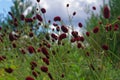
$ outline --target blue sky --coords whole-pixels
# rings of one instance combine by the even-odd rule
[[[13,3],[12,4],[12,0],[0,0],[0,13],[4,13],[6,15],[10,9],[10,7]]]

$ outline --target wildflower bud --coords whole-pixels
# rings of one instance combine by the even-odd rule
[[[103,10],[103,14],[104,18],[108,19],[110,16],[110,11],[108,7],[109,6],[104,6]]]

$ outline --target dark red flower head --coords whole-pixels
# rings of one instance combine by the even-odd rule
[[[48,72],[48,67],[44,66],[41,66],[40,70],[41,68],[41,71],[46,72]]]
[[[55,18],[54,16],[54,21],[61,21],[61,17],[57,16]]]
[[[25,18],[23,14],[21,14],[20,17],[21,20],[24,20]]]
[[[33,62],[30,62],[30,65],[34,67],[37,67],[37,63],[35,61],[31,61]]]
[[[61,40],[67,37],[68,36],[64,33],[62,33],[61,35],[60,33],[59,40]]]
[[[69,7],[69,4],[67,4],[66,7]]]
[[[99,27],[95,27],[93,30],[93,33],[98,33],[99,29]]]
[[[76,37],[74,38],[78,37],[78,32],[76,31],[72,31],[71,33],[73,37]]]
[[[38,77],[38,76],[37,72],[33,71],[32,70],[32,74],[34,77]]]
[[[12,33],[10,33],[9,36],[9,40],[12,41],[17,40],[17,37]]]
[[[41,1],[39,0],[35,0],[39,3]]]
[[[31,18],[25,18],[25,22],[33,22],[33,19]]]
[[[117,31],[119,29],[119,25],[117,24],[115,24],[114,27],[114,31]]]
[[[41,22],[43,21],[42,17],[38,14],[36,14],[36,18]]]
[[[78,25],[80,28],[83,26],[81,22],[79,22]]]
[[[76,12],[73,12],[73,16],[77,15],[76,14]]]
[[[91,8],[94,10],[96,10],[96,7],[94,6]]]
[[[25,80],[35,80],[33,77],[29,76],[27,76]]]
[[[4,56],[0,56],[0,61],[2,61],[7,58]]]
[[[13,69],[11,68],[5,68],[4,70],[8,73],[12,73],[13,71]]]
[[[28,49],[29,53],[34,53],[35,51],[34,47],[32,46],[28,46]]]
[[[49,60],[46,58],[42,58],[43,62],[45,62],[48,66],[49,64]]]
[[[69,32],[68,31],[67,26],[66,28],[63,24],[61,27],[61,30],[65,33]]]
[[[21,49],[21,53],[24,54],[26,54],[26,51],[23,49]]]
[[[34,35],[33,31],[32,33],[31,31],[29,34],[30,37],[33,37]]]
[[[53,33],[52,32],[51,37],[56,40],[58,39],[58,36]]]
[[[109,49],[108,45],[104,44],[103,46],[102,44],[102,49],[104,50],[108,50]]]
[[[80,48],[82,47],[81,43],[77,43],[77,47]]]
[[[88,36],[89,38],[90,34],[89,32],[88,32],[86,32],[86,36]]]
[[[2,30],[2,27],[0,25],[0,30]]]
[[[110,11],[107,5],[105,7],[104,5],[103,14],[104,18],[108,19],[110,16]]]
[[[43,14],[46,13],[46,9],[45,8],[41,8],[41,11]]]
[[[43,54],[47,57],[49,54],[46,48],[44,47],[42,47],[41,50]]]

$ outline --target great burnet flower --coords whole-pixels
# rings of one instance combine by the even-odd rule
[[[27,76],[25,80],[35,80],[33,77],[29,76]]]
[[[91,8],[94,10],[96,10],[96,7],[94,6]]]
[[[56,16],[55,18],[54,16],[54,21],[61,21],[61,17],[60,16]]]
[[[41,50],[43,54],[47,57],[49,56],[49,54],[46,48],[44,47],[42,47]]]
[[[36,18],[41,22],[43,21],[42,17],[38,14],[36,14]]]
[[[33,22],[33,19],[31,18],[25,18],[25,22]]]
[[[68,31],[68,28],[66,26],[62,25],[61,28],[61,30],[65,33],[69,32]]]
[[[78,32],[76,31],[72,31],[71,33],[73,37],[76,37],[74,38],[78,37]]]
[[[80,28],[83,26],[81,22],[79,22],[78,25]]]
[[[43,62],[44,62],[48,65],[49,65],[49,61],[48,58],[42,58]]]
[[[103,46],[102,44],[102,49],[104,50],[108,50],[109,49],[108,45],[104,44]]]
[[[90,32],[86,32],[86,36],[90,37],[88,36],[90,36]]]
[[[29,53],[35,53],[35,50],[33,46],[28,46],[28,49]]]
[[[40,67],[41,71],[46,72],[48,72],[48,67],[44,66],[42,66]]]
[[[33,71],[32,70],[32,74],[34,77],[38,77],[38,76],[37,72]]]
[[[39,0],[35,0],[39,3],[41,1]]]
[[[12,73],[13,71],[13,69],[11,68],[5,68],[4,70],[8,73]]]
[[[43,14],[46,13],[46,9],[45,8],[41,8],[41,11]]]
[[[52,33],[51,36],[53,39],[57,40],[58,38],[58,36],[56,34]]]
[[[63,33],[59,35],[59,40],[65,39],[67,37],[66,33]]]
[[[104,18],[108,19],[110,16],[110,11],[107,5],[105,6],[104,6],[103,10],[103,14]]]
[[[98,25],[97,28],[96,26],[93,30],[93,33],[98,33],[99,29]]]

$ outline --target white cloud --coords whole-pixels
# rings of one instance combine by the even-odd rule
[[[60,16],[65,20],[67,20],[68,17],[66,5],[67,3],[70,4],[69,11],[69,12],[72,16],[72,14],[75,10],[77,13],[75,17],[75,18],[78,22],[78,20],[85,22],[84,21],[87,17],[89,15],[84,11],[87,11],[92,10],[92,6],[96,6],[96,8],[97,10],[93,12],[98,13],[99,13],[100,9],[100,4],[101,6],[103,2],[102,1],[104,0],[51,0],[53,1],[49,0],[40,0],[40,3],[36,3],[38,2],[35,0],[31,0],[35,5],[38,4],[40,5],[40,7],[43,7],[47,10],[46,17],[50,19],[53,19],[53,17],[58,15]],[[84,20],[82,20],[83,18]]]

